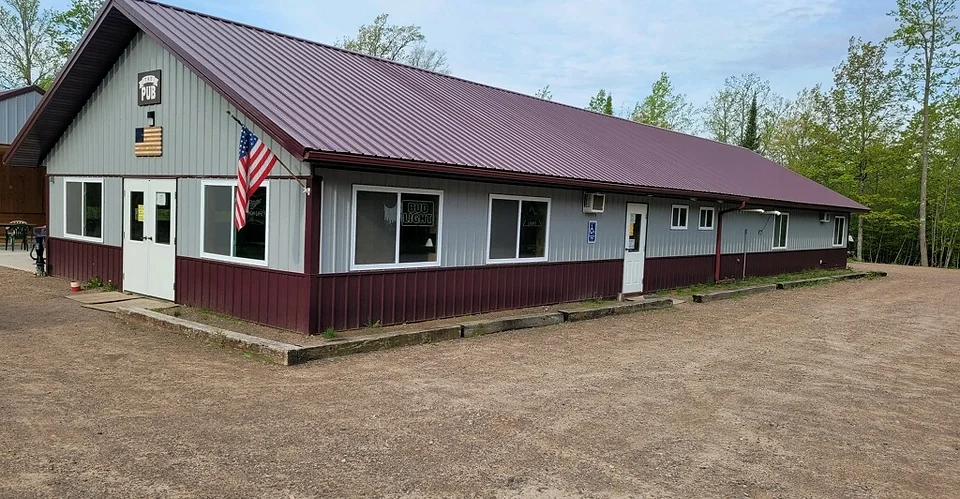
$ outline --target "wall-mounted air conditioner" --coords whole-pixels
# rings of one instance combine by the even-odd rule
[[[820,223],[828,223],[832,220],[831,218],[831,214],[828,212],[820,212]]]
[[[583,213],[603,213],[605,205],[605,195],[601,193],[584,193]]]

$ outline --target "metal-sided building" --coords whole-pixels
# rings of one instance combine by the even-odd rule
[[[650,291],[732,277],[845,266],[848,216],[867,208],[748,150],[628,121],[378,59],[169,6],[141,0],[110,0],[4,159],[13,166],[46,166],[49,184],[50,271],[55,275],[83,279],[96,275],[130,291],[212,309],[262,323],[304,332],[398,323]],[[232,115],[246,124],[290,169],[277,167],[251,200],[246,228],[234,230],[233,209],[240,129]]]
[[[45,202],[44,173],[42,168],[9,168],[0,164],[0,223],[15,220],[21,220],[31,223],[43,223],[44,219]],[[7,90],[0,90],[0,159],[7,151],[9,146],[40,101],[44,93],[42,89],[36,86]]]

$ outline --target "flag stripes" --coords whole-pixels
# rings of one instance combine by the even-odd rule
[[[246,217],[248,210],[249,199],[267,177],[278,160],[269,148],[252,132],[244,126],[241,132],[238,163],[238,185],[236,191],[235,216],[235,224],[238,231],[246,225]]]
[[[136,157],[158,157],[162,155],[162,127],[148,127],[144,128],[137,128],[135,137],[134,152]]]

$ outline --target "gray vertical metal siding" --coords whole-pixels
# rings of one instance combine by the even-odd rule
[[[490,194],[522,195],[551,198],[551,216],[549,226],[548,260],[552,262],[594,260],[622,258],[624,239],[625,196],[608,195],[605,214],[582,214],[582,192],[577,190],[529,187],[411,176],[323,169],[323,194],[321,248],[321,273],[347,272],[350,266],[351,210],[353,185],[365,185],[443,190],[441,258],[441,266],[467,266],[484,264],[486,260],[487,215]],[[587,244],[587,223],[590,219],[598,221],[597,243]]]
[[[102,224],[103,245],[116,246],[122,246],[122,201],[123,197],[122,186],[122,178],[104,178],[102,196],[103,201]],[[65,198],[64,190],[66,181],[73,177],[51,177],[49,196],[49,214],[50,221],[48,233],[51,237],[66,237],[63,218]]]
[[[211,88],[152,39],[140,33],[136,36],[45,160],[48,175],[195,175],[226,176],[235,175],[240,128],[224,111],[240,114]],[[156,124],[163,127],[163,156],[156,158],[136,158],[133,153],[135,128],[146,126],[147,111],[156,111]],[[161,105],[141,107],[137,106],[136,79],[138,72],[162,69]],[[257,127],[250,127],[296,174],[309,175],[309,167],[296,161],[283,149]],[[290,175],[279,165],[271,175]]]
[[[23,125],[41,100],[42,96],[34,91],[32,91],[15,97],[0,101],[0,144],[10,144],[14,139]]]
[[[269,183],[268,233],[267,267],[276,270],[303,272],[303,262],[305,210],[305,197],[299,184],[294,180],[271,179]],[[178,180],[178,218],[177,255],[198,258],[202,258],[202,218],[201,205],[202,179],[192,178],[183,178]]]
[[[323,169],[323,216],[321,250],[321,270],[324,274],[349,271],[352,191],[354,185],[365,185],[443,190],[441,265],[447,267],[485,264],[489,194],[525,195],[552,198],[548,260],[552,262],[615,259],[623,257],[625,208],[628,202],[646,204],[648,208],[647,257],[671,257],[715,254],[716,230],[698,230],[700,205],[714,207],[716,217],[723,208],[733,206],[706,201],[674,200],[647,196],[607,195],[605,213],[590,215],[582,214],[582,190],[540,188],[411,176]],[[738,253],[744,249],[743,230],[748,230],[747,252],[772,252],[773,236],[773,216],[734,212],[724,215],[723,253]],[[817,211],[781,209],[790,215],[787,250],[801,250],[831,248],[833,223],[821,224]],[[673,204],[688,205],[689,211],[688,230],[670,230]],[[596,244],[588,244],[586,238],[588,220],[598,220],[598,235]]]

